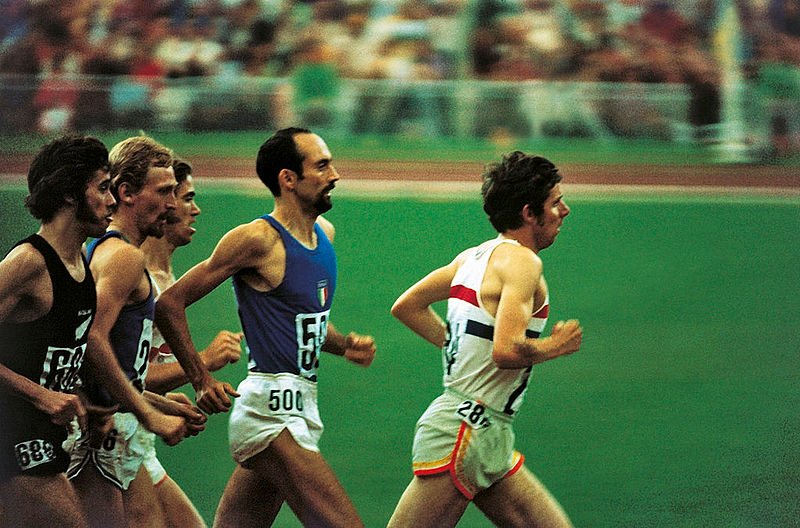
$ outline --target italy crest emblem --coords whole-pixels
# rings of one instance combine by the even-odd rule
[[[328,299],[329,293],[328,285],[327,284],[327,280],[317,282],[317,295],[320,305],[320,307],[324,307]]]

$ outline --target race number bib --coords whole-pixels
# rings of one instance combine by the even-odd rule
[[[457,405],[456,415],[465,423],[474,429],[488,427],[492,424],[486,415],[486,407],[479,402],[472,400],[466,400]]]
[[[298,364],[299,374],[303,377],[309,379],[316,379],[317,370],[319,365],[319,356],[321,352],[321,348],[325,341],[327,334],[329,310],[324,312],[309,314],[298,314],[295,319],[298,350]]]
[[[67,392],[73,390],[75,386],[78,372],[82,364],[86,349],[86,343],[73,349],[69,348],[49,347],[47,351],[39,384],[50,390],[60,392]]]
[[[135,376],[132,382],[140,391],[144,391],[144,383],[146,376],[149,363],[149,357],[150,353],[153,329],[153,321],[149,319],[142,319],[142,331],[140,335],[139,344],[137,354],[134,360],[133,368]]]
[[[22,471],[28,470],[45,463],[53,461],[56,458],[53,444],[45,440],[37,439],[20,443],[15,445],[15,453],[18,465]]]
[[[308,390],[315,385],[307,380],[290,375],[275,375],[270,378],[269,385],[263,389],[266,397],[266,405],[272,415],[284,415],[305,416],[308,410],[313,417],[316,412],[316,394]]]

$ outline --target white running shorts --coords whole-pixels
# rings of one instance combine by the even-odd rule
[[[236,389],[241,395],[235,402],[231,412],[229,428],[229,442],[234,461],[240,463],[262,451],[285,429],[289,431],[299,446],[312,451],[319,452],[318,442],[323,431],[323,425],[319,415],[317,403],[317,387],[316,383],[296,375],[287,373],[273,374],[250,372]]]
[[[421,476],[448,472],[455,487],[468,499],[473,499],[474,495],[498,481],[515,473],[523,465],[524,457],[514,449],[514,436],[511,417],[500,412],[494,411],[467,397],[448,391],[431,403],[417,423],[412,453],[412,468],[415,475]]]
[[[142,428],[133,413],[116,413],[113,418],[114,423],[113,427],[98,449],[90,447],[88,434],[81,436],[72,449],[70,465],[67,474],[69,478],[75,478],[88,463],[93,464],[105,478],[109,480],[121,489],[125,490],[136,476],[143,461],[146,451],[146,445],[137,431]]]

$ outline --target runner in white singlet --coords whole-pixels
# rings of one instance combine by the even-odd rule
[[[562,198],[558,171],[548,160],[514,151],[486,170],[482,189],[484,208],[499,237],[462,252],[449,264],[433,271],[402,294],[392,308],[393,315],[420,336],[442,349],[444,394],[435,399],[417,423],[412,455],[414,477],[399,502],[389,523],[390,527],[455,526],[471,500],[498,526],[571,526],[565,512],[539,481],[523,464],[523,456],[514,450],[513,419],[522,402],[533,365],[579,350],[583,332],[577,321],[557,322],[550,336],[541,338],[549,310],[549,295],[538,252],[552,245],[569,210]],[[447,320],[443,322],[430,305],[448,300]]]

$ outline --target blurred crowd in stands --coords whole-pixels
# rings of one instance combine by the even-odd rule
[[[531,81],[535,80],[622,83],[673,83],[688,86],[692,94],[690,121],[696,126],[719,123],[725,60],[718,52],[720,41],[736,37],[736,59],[744,79],[770,98],[797,100],[800,89],[800,0],[268,0],[5,0],[0,3],[0,74],[35,74],[41,81],[33,104],[37,109],[67,106],[90,114],[96,100],[80,101],[82,91],[65,89],[67,75],[132,76],[156,89],[162,80],[188,77],[293,78],[295,105],[335,94],[342,79]],[[734,5],[741,32],[721,31],[721,8]],[[793,116],[780,117],[773,127],[791,129]]]

